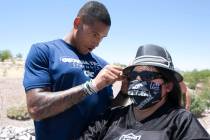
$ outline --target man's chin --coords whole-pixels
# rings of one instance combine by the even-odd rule
[[[83,54],[81,55],[86,55],[92,51],[84,51],[79,53]]]

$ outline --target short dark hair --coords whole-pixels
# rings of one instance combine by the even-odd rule
[[[172,82],[173,84],[173,88],[171,92],[169,94],[168,92],[167,98],[168,102],[173,106],[176,107],[180,107],[181,105],[181,92],[178,80],[177,80],[172,72],[163,68],[161,68],[157,67],[159,71],[161,74],[162,76],[163,74],[163,78],[166,83],[168,82]]]
[[[101,22],[105,24],[106,25],[111,26],[111,19],[109,13],[107,9],[102,3],[95,1],[90,1],[88,2],[84,5],[82,7],[79,11],[77,15],[77,16],[81,18],[83,22],[89,25],[93,24],[95,21],[96,20]]]

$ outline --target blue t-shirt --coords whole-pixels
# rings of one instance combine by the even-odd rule
[[[85,55],[80,54],[75,48],[60,39],[49,42],[33,44],[31,48],[26,60],[25,67],[25,73],[23,83],[26,91],[36,88],[50,87],[52,92],[60,91],[64,90],[80,85],[86,81],[94,78],[99,72],[107,63],[102,59],[92,53]],[[85,99],[78,104],[72,107],[64,112],[52,117],[42,120],[38,121],[34,121],[35,126],[36,138],[38,140],[57,140],[59,139],[64,140],[68,140],[77,138],[88,124],[92,120],[99,114],[103,112],[110,104],[110,99],[112,96],[112,90],[110,85],[97,93],[99,94],[93,94],[89,96],[85,97]]]

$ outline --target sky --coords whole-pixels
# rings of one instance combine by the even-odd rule
[[[106,6],[109,11],[111,16],[112,24],[108,35],[94,51],[94,53],[100,56],[110,63],[119,63],[128,65],[132,61],[139,46],[146,44],[155,44],[166,48],[170,53],[176,68],[185,71],[208,69],[210,69],[210,0],[98,0]],[[64,37],[72,29],[73,21],[79,9],[88,0],[4,0],[0,0],[0,50],[9,49],[14,56],[19,53],[21,53],[25,59],[32,44],[39,42],[48,41]]]

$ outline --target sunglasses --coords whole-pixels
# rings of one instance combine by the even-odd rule
[[[160,79],[161,78],[162,80],[163,77],[160,73],[156,72],[149,71],[145,71],[139,72],[133,71],[128,74],[128,78],[130,81],[135,80],[136,80],[138,76],[140,77],[142,81],[151,81],[155,79]]]

